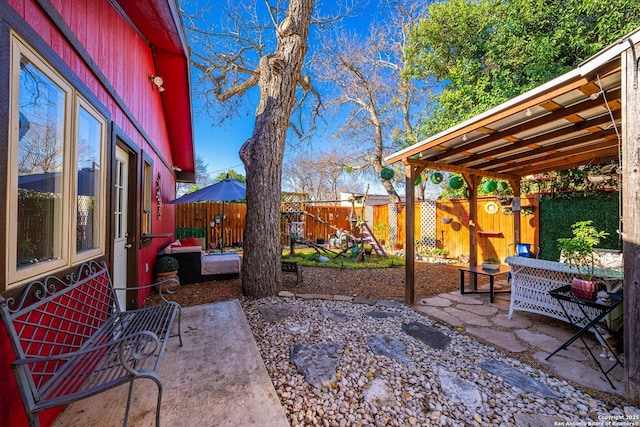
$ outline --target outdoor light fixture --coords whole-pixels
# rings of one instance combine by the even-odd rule
[[[602,90],[599,91],[594,93],[593,93],[588,97],[592,100],[596,100],[599,97],[602,92]]]
[[[466,134],[463,134],[462,141],[466,142],[467,140],[468,139]]]
[[[159,76],[150,75],[150,79],[157,87],[159,92],[163,92],[165,90],[163,86],[164,80]]]
[[[527,108],[525,115],[528,117],[530,117],[532,114],[532,110],[531,112],[530,108]]]

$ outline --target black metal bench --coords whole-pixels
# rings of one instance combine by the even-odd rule
[[[296,285],[301,285],[303,281],[302,272],[297,263],[298,262],[292,261],[281,261],[281,266],[282,272],[288,273],[292,273],[296,274]]]
[[[0,311],[16,357],[12,365],[23,402],[31,426],[39,426],[38,413],[43,410],[76,401],[128,382],[129,392],[123,425],[127,424],[134,379],[147,378],[157,383],[158,393],[155,424],[159,427],[162,392],[162,383],[158,373],[168,338],[178,336],[181,347],[180,306],[163,298],[164,303],[136,310],[121,311],[116,294],[105,264],[92,261],[81,266],[77,274],[69,274],[65,280],[52,276],[29,284],[17,298],[0,298]],[[177,316],[177,331],[172,334],[173,323]],[[154,284],[126,290],[148,288]]]

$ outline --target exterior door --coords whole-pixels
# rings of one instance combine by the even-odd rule
[[[114,286],[122,288],[127,286],[127,251],[131,246],[128,242],[127,213],[128,189],[128,167],[129,155],[122,149],[116,146],[115,190],[114,209],[114,254],[113,277]],[[126,291],[118,291],[118,301],[121,309],[126,311]]]

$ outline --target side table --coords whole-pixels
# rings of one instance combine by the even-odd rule
[[[622,303],[622,295],[615,293],[608,293],[609,297],[609,304],[602,304],[576,297],[571,291],[571,284],[549,291],[549,293],[553,298],[557,299],[565,314],[569,323],[578,330],[575,334],[548,356],[544,360],[548,360],[559,351],[565,349],[579,338],[613,389],[616,388],[608,376],[608,373],[618,365],[622,366],[622,362],[594,325],[603,319]],[[609,351],[615,357],[616,361],[609,369],[605,370],[602,365],[593,353],[583,338],[583,334],[592,329]],[[575,304],[584,316],[583,318],[577,320],[570,316],[566,308],[566,304]],[[580,324],[585,324],[581,328]]]
[[[484,275],[489,277],[490,286],[488,291],[490,299],[490,303],[494,303],[494,277],[500,274],[508,273],[511,267],[502,265],[498,270],[494,270],[484,269],[480,266],[468,267],[460,267],[460,291],[463,296],[466,293],[487,293],[486,291],[470,290],[465,291],[465,272],[469,273],[471,280],[471,275]],[[510,288],[508,291],[500,291],[503,292],[510,292]]]

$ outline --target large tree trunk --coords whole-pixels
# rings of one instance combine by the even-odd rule
[[[296,98],[296,88],[300,79],[302,66],[306,51],[311,14],[314,0],[290,0],[286,19],[278,27],[278,45],[274,54],[262,57],[258,68],[260,97],[253,134],[240,149],[240,156],[244,164],[247,175],[246,188],[247,211],[244,233],[244,249],[242,275],[242,288],[245,295],[257,298],[276,295],[281,285],[280,217],[282,162],[287,131],[291,114]]]

